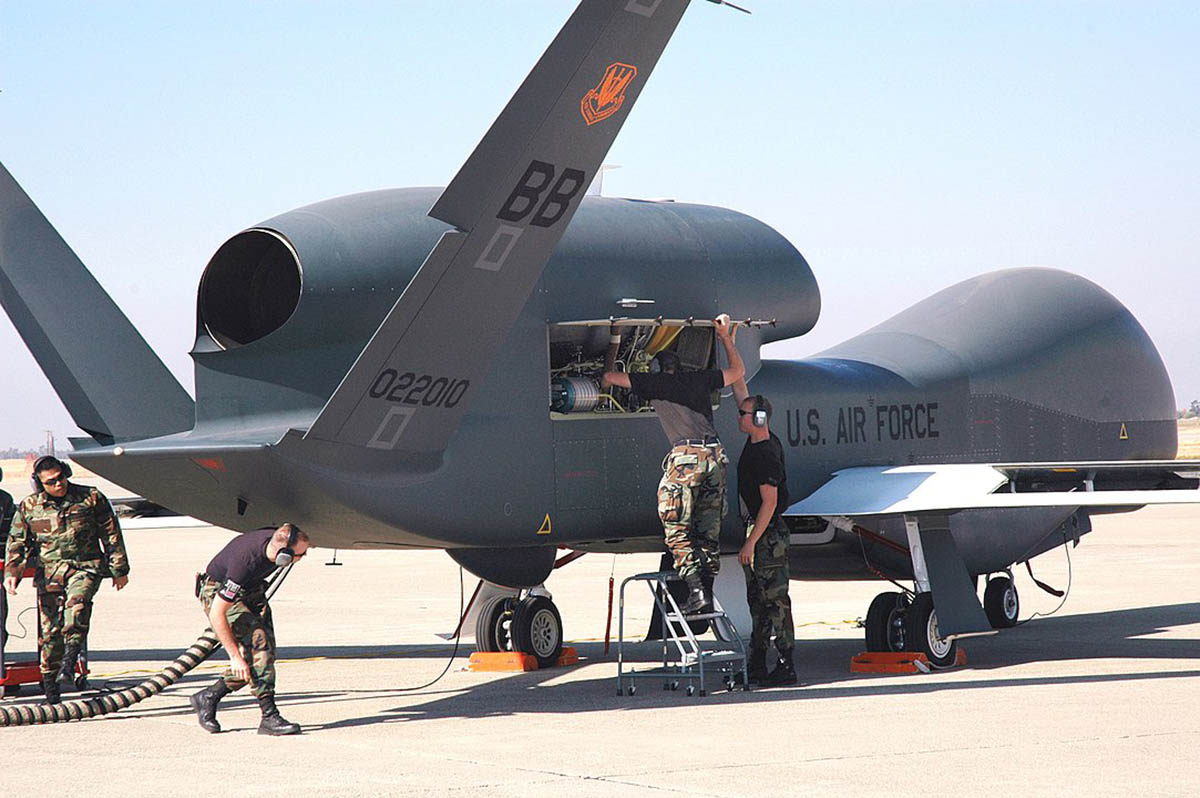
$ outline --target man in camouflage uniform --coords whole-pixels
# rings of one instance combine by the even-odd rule
[[[744,382],[740,381],[733,386],[739,409],[739,429],[748,436],[737,466],[739,496],[746,509],[747,538],[739,553],[745,576],[748,602],[753,622],[748,668],[750,682],[766,686],[790,685],[797,682],[793,659],[794,627],[789,594],[789,572],[788,551],[790,532],[779,516],[790,504],[781,441],[767,428],[771,412],[770,402],[762,395],[750,396]],[[766,659],[773,632],[779,662],[768,675]]]
[[[41,675],[47,703],[59,702],[60,683],[73,684],[77,659],[87,635],[94,596],[102,579],[111,576],[118,591],[128,583],[129,564],[120,528],[108,499],[95,488],[68,483],[69,467],[49,455],[34,463],[34,475],[41,489],[22,500],[14,515],[5,560],[5,588],[13,595],[24,569],[35,563],[41,623],[39,638]]]
[[[302,727],[283,719],[275,703],[275,639],[271,611],[266,598],[267,578],[278,569],[302,558],[309,548],[309,538],[297,525],[286,523],[278,527],[261,528],[235,537],[210,561],[203,574],[198,574],[198,596],[212,629],[228,655],[231,665],[214,684],[192,696],[190,700],[202,728],[211,733],[222,731],[216,717],[218,704],[224,696],[249,684],[260,706],[262,717],[258,733],[277,736],[300,733]]]
[[[611,371],[621,338],[614,328],[602,384],[629,388],[643,398],[650,399],[672,447],[663,462],[663,474],[658,487],[658,512],[663,525],[666,544],[673,556],[676,570],[689,587],[689,597],[681,609],[686,615],[711,610],[712,585],[719,567],[719,534],[725,507],[727,459],[713,423],[712,392],[742,379],[745,366],[732,342],[730,318],[722,313],[713,324],[728,357],[729,368],[683,372],[676,354],[667,350],[657,354],[658,373],[628,373]]]

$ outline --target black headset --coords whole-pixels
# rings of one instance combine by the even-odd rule
[[[293,563],[295,559],[295,552],[293,547],[297,544],[300,528],[293,524],[289,524],[290,531],[286,546],[279,551],[274,564],[278,567],[285,567]]]
[[[651,362],[650,369],[650,373],[664,373],[673,372],[678,373],[681,369],[681,360],[678,354],[673,351],[663,350],[656,354]]]
[[[755,427],[760,428],[766,427],[770,414],[770,406],[764,396],[760,395],[753,396],[754,404],[754,408],[752,412],[752,423]]]
[[[35,461],[30,478],[31,486],[35,492],[44,490],[44,487],[38,475],[42,471],[50,471],[56,468],[60,470],[62,478],[66,479],[72,477],[72,471],[69,464],[60,460],[52,455],[45,455]]]

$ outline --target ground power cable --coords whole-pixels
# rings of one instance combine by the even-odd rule
[[[454,645],[450,656],[441,672],[431,680],[421,685],[413,687],[393,688],[393,692],[412,692],[421,690],[431,687],[441,680],[449,671],[459,651],[465,603],[465,597],[463,569],[460,565],[459,570],[460,592],[460,605],[458,614],[459,622],[454,635]]]
[[[1069,545],[1065,533],[1063,547],[1066,558],[1068,579],[1066,588],[1062,593],[1059,603],[1054,609],[1046,613],[1035,612],[1025,619],[1018,622],[1015,626],[1020,626],[1040,617],[1044,618],[1049,617],[1057,613],[1065,604],[1070,594],[1073,580],[1073,571]],[[1032,578],[1032,569],[1030,573]]]

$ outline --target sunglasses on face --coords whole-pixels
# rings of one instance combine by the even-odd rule
[[[46,478],[40,480],[43,485],[57,486],[63,483],[66,479],[61,475],[59,475],[54,477]]]

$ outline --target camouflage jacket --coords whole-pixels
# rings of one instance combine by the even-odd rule
[[[5,576],[18,576],[36,560],[40,565],[38,585],[61,590],[71,570],[83,570],[106,576],[120,577],[129,574],[129,565],[120,527],[108,499],[95,488],[70,483],[64,498],[55,499],[40,491],[25,498],[16,509],[9,536],[5,561]]]

